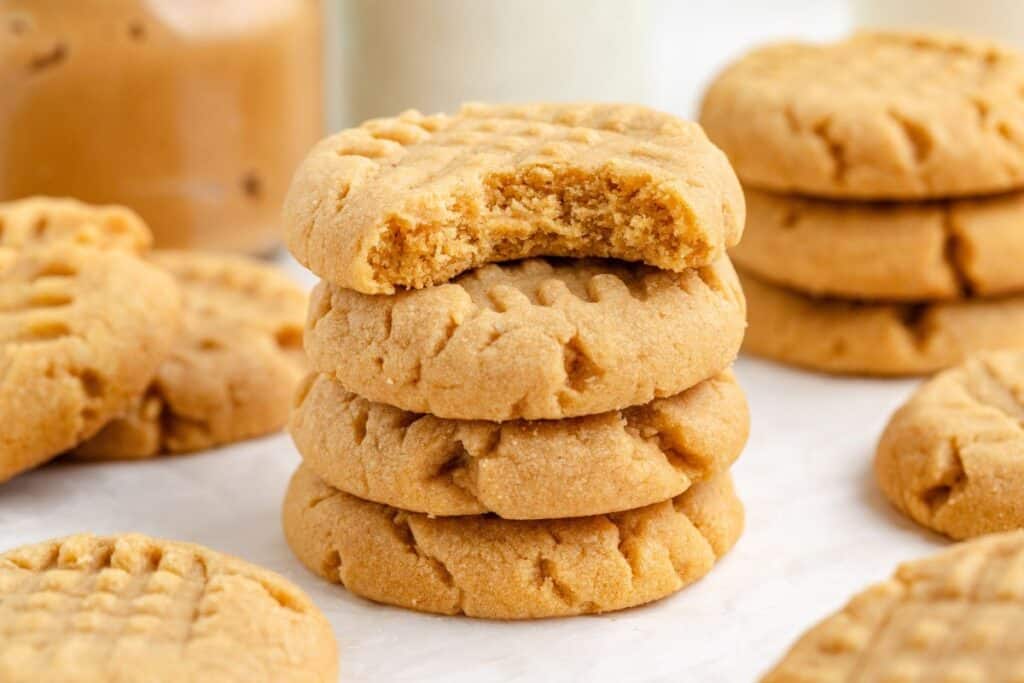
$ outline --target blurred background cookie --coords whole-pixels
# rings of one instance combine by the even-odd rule
[[[817,370],[872,375],[923,374],[956,364],[972,351],[1024,347],[1024,237],[1020,190],[1024,185],[1024,55],[1008,46],[954,34],[888,31],[859,33],[834,43],[783,42],[750,51],[719,74],[705,93],[700,117],[711,138],[725,150],[747,189],[750,238],[732,252],[748,295],[750,325],[745,348],[753,354]]]
[[[881,199],[900,200],[992,194],[1024,187],[1024,130],[1020,123],[1024,108],[1019,92],[1024,85],[1024,63],[1017,52],[995,42],[942,33],[865,31],[833,43],[786,42],[756,48],[720,73],[703,97],[700,120],[710,136],[725,151],[745,185],[766,190],[841,199]]]
[[[875,473],[881,489],[896,507],[922,525],[958,539],[994,532],[1024,528],[1024,387],[1024,351],[985,353],[943,372],[923,384],[891,418],[876,448]]]
[[[879,303],[850,300],[816,298],[767,283],[746,273],[742,278],[749,309],[749,325],[743,348],[750,353],[811,369],[835,373],[886,376],[926,374],[954,365],[972,353],[989,349],[1024,349],[1024,294],[986,299],[967,299],[919,303]]]
[[[933,202],[889,203],[835,202],[804,197],[772,194],[748,188],[746,192],[748,218],[743,240],[729,252],[737,266],[766,281],[814,296],[896,302],[934,301],[970,297],[989,297],[1024,293],[1024,192],[983,198]]]
[[[275,268],[250,259],[209,253],[156,251],[149,260],[175,278],[183,297],[183,327],[152,381],[141,395],[137,396],[125,414],[108,422],[99,433],[73,450],[74,458],[95,460],[144,458],[160,454],[196,451],[262,435],[282,428],[287,420],[294,390],[306,367],[301,338],[307,298],[302,291]]]
[[[160,269],[131,254],[115,250],[104,250],[59,243],[21,250],[9,266],[0,271],[0,415],[4,425],[0,432],[0,481],[39,464],[91,437],[110,419],[122,412],[152,379],[177,338],[181,317],[181,298],[172,278]]]

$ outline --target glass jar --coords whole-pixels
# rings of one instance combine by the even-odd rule
[[[160,247],[195,247],[255,253],[271,250],[279,241],[279,210],[294,168],[323,131],[321,83],[321,6],[315,0],[0,0],[0,201],[36,194],[70,196],[94,203],[120,203],[135,209],[147,220]]]

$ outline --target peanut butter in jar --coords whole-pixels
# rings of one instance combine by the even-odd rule
[[[293,170],[310,146],[323,135],[321,80],[321,7],[316,0],[0,0],[0,201],[38,194],[75,197],[92,203],[118,203],[132,207],[147,220],[160,247],[192,247],[258,253],[272,249],[279,242],[279,210]]]

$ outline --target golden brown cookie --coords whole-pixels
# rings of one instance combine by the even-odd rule
[[[555,520],[515,521],[486,516],[432,518],[363,500],[331,488],[303,465],[292,479],[284,505],[284,528],[289,545],[309,569],[365,598],[420,611],[503,619],[537,618],[607,612],[650,602],[664,597],[703,577],[737,540],[743,527],[743,510],[727,473],[697,484],[677,498],[635,510],[609,515]]]
[[[130,209],[113,205],[103,206],[89,205],[73,199],[42,197],[34,197],[0,204],[0,254],[33,246],[60,241],[106,249],[110,248],[139,253],[146,251],[152,243],[152,236],[142,219]]]
[[[894,204],[838,202],[780,195],[747,189],[748,218],[743,241],[729,251],[736,265],[770,282],[814,295],[899,301],[950,299],[968,295],[990,296],[1024,292],[1024,192],[988,198],[941,202]]]
[[[787,43],[765,46],[748,54],[719,74],[705,95],[700,119],[712,140],[724,150],[746,186],[829,197],[889,199],[940,198],[1000,192],[1024,187],[1024,60],[1020,53],[994,43],[941,34],[882,32],[865,32],[832,44]]]
[[[171,351],[147,389],[122,416],[110,421],[98,434],[75,449],[76,458],[96,460],[148,458],[162,453],[189,452],[259,436],[282,428],[288,419],[293,393],[306,368],[301,343],[307,296],[277,269],[250,259],[209,253],[164,251],[154,253],[151,260],[177,279],[184,301],[184,326]]]
[[[329,623],[301,590],[276,573],[196,545],[131,534],[108,537],[81,535],[26,546],[0,554],[0,679],[7,683],[106,683],[169,683],[183,681],[332,683],[337,680],[337,648]]]
[[[957,545],[937,555],[901,565],[891,579],[873,586],[853,598],[844,609],[809,630],[774,669],[763,678],[761,683],[820,683],[831,682],[882,683],[1018,683],[1024,680],[1024,579],[1024,533],[1016,532],[996,535]]]
[[[744,221],[743,197],[738,182],[724,155],[710,143],[698,125],[641,106],[609,104],[539,104],[516,106],[465,105],[457,115],[425,116],[411,110],[395,118],[375,119],[325,139],[314,148],[296,173],[284,209],[288,245],[298,260],[327,281],[368,294],[391,293],[398,287],[420,288],[444,282],[484,263],[536,256],[609,257],[641,262],[675,271],[710,264],[739,239]]]
[[[770,284],[744,272],[742,281],[749,307],[748,328],[744,343],[745,352],[786,363],[827,372],[887,376],[926,374],[960,363],[968,354],[983,350],[1024,349],[1024,295],[989,299],[971,298],[950,302],[911,304],[860,303],[835,299],[818,299]]]
[[[101,426],[124,409],[149,383],[177,337],[181,314],[179,293],[172,278],[156,267],[126,253],[60,244],[20,251],[10,266],[0,272],[0,426],[0,482],[39,464],[92,436]]]
[[[749,431],[749,414],[745,397],[730,370],[675,396],[656,400],[646,405],[597,415],[553,421],[513,421],[501,423],[451,420],[410,413],[356,396],[325,375],[311,376],[300,392],[289,430],[307,466],[328,484],[360,498],[431,515],[465,515],[492,512],[506,519],[535,519],[595,515],[641,507],[679,495],[693,484],[727,470],[741,453]]]
[[[892,417],[877,447],[875,470],[879,485],[896,507],[923,525],[957,539],[1024,527],[1024,351],[1006,351],[980,355],[927,381]]]
[[[377,402],[448,418],[501,420],[520,419],[554,419],[610,411],[678,393],[730,366],[744,337],[745,302],[733,268],[724,257],[714,265],[677,274],[640,265],[609,261],[532,259],[511,264],[490,264],[447,284],[388,296],[368,296],[322,282],[312,294],[305,346],[314,369],[332,375],[351,391]]]

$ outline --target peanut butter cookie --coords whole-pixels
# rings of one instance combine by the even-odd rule
[[[353,395],[325,375],[311,376],[301,393],[289,428],[306,465],[330,485],[361,498],[432,515],[466,515],[492,512],[506,519],[535,519],[595,515],[641,507],[679,495],[693,484],[725,471],[741,453],[750,427],[745,397],[730,370],[678,395],[620,411],[563,420],[494,422],[450,420],[407,412]]]
[[[746,186],[829,197],[873,199],[916,199],[988,194],[1024,187],[1024,60],[1017,51],[989,42],[939,34],[884,32],[865,32],[833,44],[786,43],[766,46],[749,53],[719,75],[705,95],[700,119],[711,138],[725,151]]]
[[[7,683],[74,682],[168,683],[181,681],[334,683],[337,679],[337,647],[327,620],[301,590],[275,573],[196,545],[131,534],[111,537],[79,535],[18,548],[0,555],[0,679]]]
[[[276,269],[249,259],[196,252],[163,252],[155,252],[150,260],[176,278],[184,298],[184,323],[182,332],[148,388],[123,415],[107,423],[98,434],[75,449],[76,458],[96,460],[145,458],[159,454],[195,451],[250,438],[278,430],[286,424],[295,388],[304,373],[305,361],[301,347],[306,298],[301,290]]]
[[[664,598],[703,577],[737,540],[743,527],[743,510],[727,473],[697,484],[677,498],[634,510],[608,515],[555,520],[515,521],[486,516],[433,518],[366,501],[331,488],[303,465],[292,479],[284,505],[284,528],[289,545],[309,569],[365,598],[420,611],[501,619],[520,619],[565,616],[618,610]]]
[[[725,258],[709,266],[676,274],[640,265],[608,261],[535,259],[509,264],[491,264],[464,275],[450,284],[388,296],[369,296],[322,282],[313,293],[306,335],[306,349],[315,370],[334,376],[346,389],[374,401],[446,418],[499,420],[522,419],[552,419],[611,411],[676,394],[729,367],[739,350],[745,327],[745,303],[733,268]]]
[[[710,143],[699,126],[640,106],[548,104],[495,106],[465,105],[457,115],[424,116],[413,111],[394,118],[375,119],[318,143],[296,173],[284,210],[288,245],[298,260],[327,281],[368,294],[392,293],[396,287],[419,288],[441,283],[484,263],[536,256],[612,257],[677,271],[710,264],[740,238],[744,221],[743,199],[739,184],[724,155]]]
[[[982,354],[927,381],[891,419],[879,443],[875,463],[878,483],[890,500],[918,523],[957,539],[1024,527],[1024,351]]]
[[[772,285],[744,272],[741,278],[749,306],[749,326],[744,342],[744,350],[756,355],[791,364],[828,372],[888,376],[927,374],[959,363],[972,353],[985,350],[1024,349],[1024,294],[993,299],[971,298],[949,302],[906,304],[867,303],[812,297]]]
[[[0,482],[41,463],[87,439],[126,407],[149,383],[177,337],[181,314],[179,293],[171,276],[131,254],[62,244],[20,250],[7,268],[0,270],[0,425]]]
[[[89,205],[73,199],[33,197],[16,201],[0,203],[0,253],[60,241],[69,242],[82,246],[119,249],[141,254],[151,246],[152,236],[142,219],[130,209],[113,205],[103,206]]]
[[[937,555],[901,565],[891,579],[871,587],[853,598],[845,608],[808,631],[773,670],[762,679],[762,683],[817,683],[847,681],[854,683],[932,683],[957,681],[1013,683],[1024,679],[1024,591],[1024,533],[1016,532],[996,535],[960,544]]]
[[[897,204],[837,202],[773,194],[747,189],[748,218],[743,241],[729,251],[736,265],[770,282],[815,295],[843,298],[901,301],[952,299],[969,295],[986,296],[1024,293],[1024,192],[988,198],[938,202]]]

